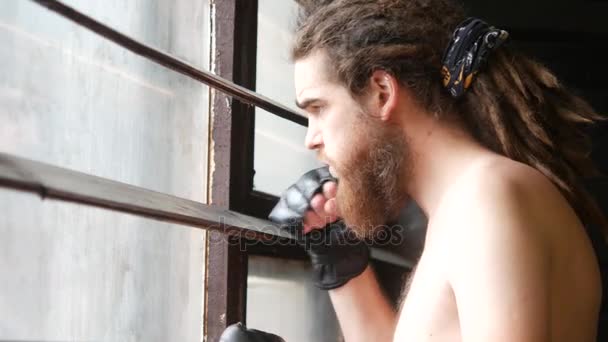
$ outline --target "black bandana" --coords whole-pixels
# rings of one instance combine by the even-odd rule
[[[442,71],[444,87],[448,90],[453,97],[457,98],[462,96],[471,85],[474,78],[481,68],[486,65],[489,54],[503,44],[508,38],[509,34],[505,31],[490,26],[482,20],[474,18],[468,18],[458,26],[454,33],[451,41],[444,54]]]

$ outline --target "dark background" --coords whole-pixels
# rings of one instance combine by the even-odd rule
[[[608,0],[559,0],[509,1],[463,0],[468,13],[481,18],[493,25],[505,29],[511,33],[511,45],[524,51],[529,55],[542,62],[557,74],[564,84],[590,102],[597,111],[608,117],[608,66],[606,62],[608,56]],[[608,122],[600,124],[589,130],[593,143],[593,157],[601,172],[608,175]],[[608,182],[602,179],[587,180],[589,188],[608,216]]]
[[[465,0],[464,3],[470,15],[478,16],[493,25],[511,31],[512,46],[519,48],[542,62],[556,73],[564,83],[585,98],[602,114],[608,114],[608,66],[605,62],[608,57],[608,0],[583,0],[573,1],[559,0],[509,1]],[[590,131],[594,141],[594,158],[602,170],[608,174],[608,161],[607,154],[608,144],[608,125],[604,123]]]

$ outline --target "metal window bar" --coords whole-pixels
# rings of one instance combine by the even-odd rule
[[[219,209],[202,203],[91,175],[14,156],[0,152],[0,186],[35,193],[42,199],[54,199],[88,205],[146,217],[173,223],[216,231],[233,235],[239,235],[258,240],[264,240],[276,238],[291,238],[290,234],[268,221],[243,215],[232,211]]]
[[[54,199],[108,209],[169,222],[208,230],[259,241],[275,242],[279,239],[293,239],[291,234],[281,229],[272,222],[241,214],[233,211],[215,208],[205,204],[99,177],[10,155],[5,153],[0,153],[0,187],[10,188],[37,194],[43,199]],[[373,248],[372,255],[374,259],[409,269],[413,266],[412,262],[385,250]]]
[[[119,32],[59,1],[53,0],[30,0],[36,3],[93,32],[113,42],[138,55],[214,88],[243,102],[264,109],[272,114],[307,127],[307,119],[302,113],[298,113],[287,107],[262,95],[231,82],[209,72],[198,69],[188,63],[157,49],[140,42]]]

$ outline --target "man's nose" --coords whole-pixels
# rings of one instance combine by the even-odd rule
[[[322,144],[322,136],[320,130],[317,129],[313,123],[309,122],[309,125],[305,139],[305,147],[311,150],[315,150],[319,148]]]

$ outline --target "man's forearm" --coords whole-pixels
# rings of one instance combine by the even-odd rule
[[[380,287],[372,269],[368,266],[366,270],[360,275],[354,278],[342,287],[329,291],[330,296],[346,341],[347,342],[366,342],[371,341],[388,342],[393,340],[396,324],[396,313],[384,295]]]

